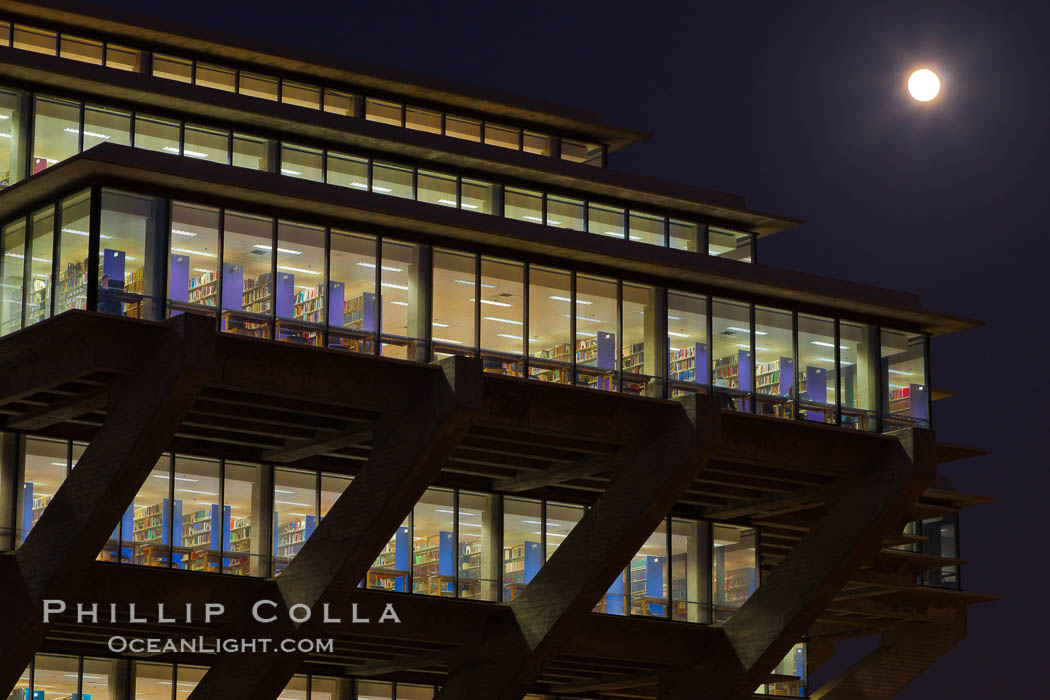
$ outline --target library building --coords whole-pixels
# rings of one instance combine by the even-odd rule
[[[950,463],[984,451],[935,439],[934,404],[952,395],[931,382],[931,340],[981,323],[926,309],[916,295],[780,269],[758,254],[763,238],[803,225],[798,219],[752,210],[741,196],[613,170],[610,155],[649,134],[604,122],[593,112],[477,88],[70,2],[0,0],[0,591],[0,697],[22,700],[447,700],[891,698],[966,636],[966,607],[994,598],[962,587],[960,511],[993,499],[952,489]],[[878,646],[822,686],[811,687],[810,674],[835,657],[836,641],[873,636]],[[290,640],[288,648],[215,653],[187,641]],[[220,619],[135,617],[138,610],[201,608],[224,605]],[[257,600],[273,601],[276,623],[262,624],[250,611]],[[135,651],[113,640],[170,640],[158,651]],[[78,616],[75,602],[101,607],[97,623]],[[44,603],[69,600],[68,610],[45,618]],[[340,623],[321,622],[322,605],[344,613]],[[396,625],[375,620],[388,604],[398,613]]]

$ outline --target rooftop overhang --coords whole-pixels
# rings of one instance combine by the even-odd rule
[[[207,28],[139,15],[101,6],[68,1],[31,1],[4,0],[2,10],[21,19],[78,29],[78,33],[95,34],[122,41],[131,46],[188,55],[204,55],[217,62],[225,61],[314,82],[337,83],[353,89],[371,91],[421,103],[441,106],[508,120],[513,123],[609,144],[610,149],[617,149],[650,137],[646,132],[601,122],[596,112],[543,101],[334,56],[262,42]]]

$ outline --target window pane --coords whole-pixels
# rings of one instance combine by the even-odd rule
[[[445,128],[445,134],[452,137],[477,142],[481,141],[481,122],[470,118],[453,115],[446,115]]]
[[[708,538],[707,522],[681,519],[673,519],[671,542],[671,582],[672,618],[676,620],[701,623],[710,623],[708,601],[708,580],[706,551]]]
[[[614,391],[618,390],[617,379],[618,356],[617,331],[618,326],[617,287],[615,280],[577,275],[576,326],[576,344],[577,384],[604,390]]]
[[[21,105],[23,97],[17,93],[0,90],[0,188],[6,187],[19,181],[24,177],[24,156],[25,140],[23,136],[23,130],[26,126]]]
[[[529,295],[529,333],[530,375],[536,379],[566,384],[572,383],[571,370],[573,343],[571,325],[571,273],[559,270],[530,266]]]
[[[781,682],[760,685],[755,695],[761,694],[776,696],[783,696],[806,697],[806,666],[805,643],[795,644],[770,674],[789,678],[793,676],[796,680],[785,680]]]
[[[275,516],[273,572],[275,576],[280,574],[288,565],[314,531],[317,524],[317,473],[280,468],[275,470],[274,483],[274,506]]]
[[[671,248],[693,252],[697,251],[699,247],[698,227],[696,223],[682,221],[671,219],[669,223],[669,229],[670,239],[669,243]]]
[[[494,124],[486,123],[484,127],[484,140],[486,144],[493,145],[514,150],[519,150],[519,140],[520,130],[516,128]]]
[[[66,441],[26,438],[25,473],[23,491],[22,509],[18,516],[18,535],[16,539],[17,544],[21,544],[35,525],[67,476],[69,470],[68,445]]]
[[[13,39],[12,44],[13,48],[52,55],[57,55],[57,36],[56,32],[24,25],[16,24],[13,33]]]
[[[273,314],[272,293],[272,272],[271,267],[273,222],[269,218],[231,212],[225,214],[221,297],[223,313],[221,330],[259,337],[270,337],[269,321]]]
[[[708,253],[713,256],[723,257],[744,262],[752,262],[752,237],[750,233],[732,231],[716,227],[709,227],[709,234]]]
[[[174,485],[175,507],[181,507],[182,517],[175,519],[172,559],[173,568],[219,573],[222,548],[223,523],[228,517],[228,512],[221,511],[219,464],[217,460],[190,458],[177,455],[175,461]]]
[[[366,579],[368,588],[373,589],[397,592],[408,592],[408,579],[412,556],[409,531],[411,517],[404,520],[380,554],[369,570]]]
[[[375,349],[375,334],[377,330],[376,267],[376,239],[371,236],[350,233],[333,230],[331,234],[331,282],[329,288],[329,340],[330,346],[362,353],[373,353]]]
[[[322,474],[320,509],[320,518],[323,519],[348,487],[352,481],[351,477],[343,475],[329,474]]]
[[[840,356],[842,377],[841,381],[842,425],[856,429],[872,431],[876,430],[878,360],[876,356],[875,326],[843,321],[840,325]]]
[[[373,172],[372,191],[397,197],[412,199],[414,197],[413,190],[413,169],[408,167],[378,161],[373,163]]]
[[[90,192],[86,190],[62,201],[60,209],[60,239],[58,276],[55,294],[55,315],[71,309],[86,309],[86,299],[88,280],[88,255],[90,200]]]
[[[85,109],[84,122],[85,120],[83,144],[85,150],[100,143],[114,143],[127,146],[131,144],[131,113],[99,106],[87,105]]]
[[[746,411],[750,410],[749,393],[752,387],[752,367],[750,353],[750,341],[751,337],[749,305],[738,302],[719,300],[713,300],[712,338],[714,365],[714,385],[722,399],[723,408]]]
[[[793,331],[792,314],[786,311],[761,307],[756,307],[756,352],[755,383],[758,413],[789,419],[794,417],[793,399],[795,394],[794,369]],[[820,372],[826,375],[828,367],[822,367]],[[834,420],[833,394],[831,416]]]
[[[258,137],[235,133],[233,137],[233,147],[232,162],[234,166],[243,167],[263,171],[270,171],[271,167],[269,154],[271,141]]]
[[[835,424],[835,348],[833,319],[824,318],[800,314],[798,346],[799,363],[794,379],[798,384],[800,419]],[[781,374],[781,382],[791,381],[791,377]]]
[[[429,488],[413,509],[413,592],[418,594],[455,597],[456,542],[454,532],[453,492],[449,490]]]
[[[629,235],[629,240],[661,246],[665,245],[664,226],[665,219],[659,216],[631,211],[629,219],[630,226]]]
[[[382,343],[381,354],[406,359],[425,361],[425,344],[426,330],[424,326],[426,303],[426,291],[424,273],[420,258],[422,251],[420,245],[384,240],[382,246],[381,290],[382,308]]]
[[[43,698],[49,695],[56,698],[75,697],[78,690],[78,673],[79,663],[77,657],[57,656],[37,654],[35,658],[33,678],[34,695]]]
[[[483,258],[481,284],[481,347],[485,371],[514,376],[523,376],[524,330],[523,302],[524,266],[520,263]]]
[[[565,160],[592,165],[601,165],[602,155],[602,146],[598,144],[575,141],[563,138],[561,141],[561,157]]]
[[[390,700],[393,696],[392,684],[388,682],[359,680],[357,683],[357,697],[361,700]]]
[[[324,89],[324,111],[351,117],[356,116],[355,103],[355,97],[351,94],[335,90]]]
[[[600,235],[623,239],[625,235],[625,210],[605,205],[590,203],[588,207],[588,232]]]
[[[534,191],[516,189],[508,187],[505,191],[505,217],[529,221],[535,223],[543,223],[542,212],[542,193]]]
[[[525,131],[523,137],[523,150],[527,152],[547,156],[551,155],[550,137],[544,134],[529,131]]]
[[[135,497],[132,505],[121,519],[121,562],[144,566],[170,568],[171,539],[174,528],[173,522],[182,522],[182,503],[180,499],[172,500],[170,492],[171,476],[171,460],[169,455],[163,455],[158,461]]]
[[[50,317],[52,278],[52,262],[54,234],[54,208],[49,206],[30,215],[31,224],[28,275],[26,282],[28,293],[26,297],[25,320],[26,327]]]
[[[640,550],[632,559],[627,572],[630,584],[631,614],[654,617],[663,617],[667,616],[668,564],[666,521],[663,521],[646,541]]]
[[[135,122],[135,147],[142,148],[149,150],[177,154],[181,153],[179,146],[179,136],[180,127],[179,123],[159,118],[136,114]]]
[[[169,268],[169,315],[174,315],[187,310],[216,307],[218,298],[218,263],[219,211],[213,208],[178,202],[172,202]]]
[[[413,685],[398,682],[396,692],[398,700],[433,700],[434,696],[434,690],[433,686]]]
[[[135,72],[142,72],[143,54],[140,50],[110,44],[106,45],[106,67]]]
[[[11,26],[10,22],[4,21],[0,21],[0,45],[5,46],[10,46],[11,36]]]
[[[185,142],[183,154],[188,157],[200,159],[207,159],[214,163],[229,164],[229,132],[215,130],[197,126],[185,125]]]
[[[284,175],[319,182],[323,181],[323,159],[321,150],[290,144],[282,144],[281,153],[281,165],[280,172]]]
[[[275,298],[278,334],[277,339],[309,345],[320,346],[323,341],[324,308],[325,232],[322,228],[280,220],[278,228],[277,282]]]
[[[540,501],[507,497],[504,501],[503,534],[503,601],[510,601],[516,598],[539,571],[544,563],[544,557],[542,541],[542,510]]]
[[[476,494],[461,492],[459,498],[459,597],[490,601],[498,601],[499,569],[501,559],[496,541],[498,496],[490,494]]]
[[[435,360],[454,353],[472,354],[475,347],[475,303],[472,299],[475,292],[475,255],[445,250],[435,249],[434,254],[433,299],[432,323],[433,327],[433,347]]]
[[[316,110],[320,109],[321,94],[319,87],[288,81],[282,81],[281,95],[283,103],[304,107]]]
[[[163,250],[160,246],[161,234],[157,227],[158,210],[166,205],[166,201],[110,190],[103,190],[101,220],[102,245],[99,268],[99,311],[132,317],[158,320],[162,314],[163,291],[160,286],[163,278]]]
[[[418,173],[418,201],[452,207],[458,207],[457,190],[457,176],[441,173],[421,170]]]
[[[20,219],[3,227],[3,256],[0,260],[0,309],[0,335],[5,335],[22,328],[22,316],[26,226],[25,219]]]
[[[921,522],[921,535],[926,538],[922,548],[922,553],[930,555],[951,558],[958,558],[960,554],[958,544],[958,515],[954,514],[930,519],[926,519]],[[918,581],[923,585],[935,586],[947,588],[959,588],[959,565],[955,564],[938,568],[924,570]]]
[[[124,681],[125,666],[126,662],[112,659],[97,659],[85,658],[83,662],[83,669],[82,680],[84,700],[119,700],[124,697],[120,691],[127,686]]]
[[[278,95],[278,82],[276,78],[264,75],[245,72],[241,71],[239,77],[239,94],[275,101]]]
[[[546,561],[550,560],[567,536],[583,518],[585,513],[584,507],[579,505],[548,503],[546,510],[546,544],[545,549]]]
[[[133,664],[135,669],[134,690],[134,697],[138,700],[171,700],[173,681],[173,666],[169,664],[161,664],[138,661]]]
[[[663,379],[664,369],[662,365],[663,349],[657,326],[656,303],[657,290],[653,287],[623,283],[623,338],[622,347],[623,369],[623,391],[634,394],[663,398]]]
[[[79,146],[79,129],[80,109],[79,104],[55,98],[37,97],[35,102],[36,106],[33,145],[32,174],[40,172],[51,165],[77,154]]]
[[[547,225],[580,231],[584,230],[584,201],[552,196],[547,196]]]
[[[883,430],[888,431],[915,426],[924,427],[928,424],[929,400],[925,377],[925,348],[926,340],[924,335],[883,328],[881,332],[881,344],[883,395]]]
[[[365,116],[366,120],[399,126],[403,123],[401,118],[402,105],[397,103],[388,102],[368,97],[365,101]]]
[[[60,57],[99,65],[103,63],[103,43],[86,38],[63,34],[61,38],[60,49]]]
[[[682,292],[670,291],[668,295],[668,321],[669,373],[672,397],[696,390],[708,383],[708,372],[710,357],[707,335],[707,297]]]
[[[368,160],[340,153],[329,152],[327,156],[327,183],[347,187],[364,190],[368,190]]]
[[[461,208],[467,210],[488,214],[494,214],[494,207],[496,184],[461,178]]]
[[[277,696],[283,700],[307,700],[307,693],[308,681],[306,675],[299,675],[291,678],[283,690]]]
[[[441,134],[441,113],[417,107],[409,106],[406,109],[406,127],[415,130],[425,131],[431,133]]]
[[[324,678],[316,676],[311,676],[311,681],[310,700],[344,700],[352,697],[352,679],[348,678]]]
[[[169,55],[154,53],[152,56],[152,76],[174,80],[187,83],[191,82],[192,76],[193,64],[191,60]]]
[[[207,671],[206,667],[194,667],[181,664],[176,665],[176,680],[175,684],[176,700],[185,700],[179,695],[188,696],[202,679]]]
[[[260,468],[256,465],[227,462],[225,466],[224,495],[223,573],[237,575],[268,576],[269,570],[264,560],[268,548],[262,538],[261,525],[265,516],[263,512],[260,485]]]
[[[231,68],[221,66],[198,62],[196,67],[195,80],[197,85],[230,92],[234,92],[236,88],[236,70]]]
[[[729,619],[757,589],[759,583],[758,578],[757,553],[755,542],[755,530],[727,525],[713,525],[713,559],[712,566],[715,622],[723,622]]]

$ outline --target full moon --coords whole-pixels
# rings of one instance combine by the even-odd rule
[[[940,92],[941,83],[937,74],[931,70],[924,68],[915,71],[910,75],[907,85],[910,95],[916,100],[922,102],[927,102],[934,99]]]

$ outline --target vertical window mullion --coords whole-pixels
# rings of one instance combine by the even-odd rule
[[[382,235],[380,234],[375,237],[376,244],[375,251],[374,297],[375,301],[374,313],[376,320],[375,327],[373,331],[374,337],[374,346],[372,354],[377,355],[381,354],[381,333],[383,321],[382,314],[382,289],[381,285],[382,249]],[[371,187],[371,158],[369,161],[369,190]]]
[[[617,373],[617,391],[621,393],[624,391],[624,373],[623,342],[623,280],[618,278],[616,281],[617,295],[617,337],[615,346],[618,372]]]
[[[932,338],[930,333],[924,333],[924,374],[926,401],[927,428],[932,430],[934,426],[933,419],[933,394],[931,378],[931,364]],[[961,569],[961,567],[956,568]]]
[[[749,359],[750,369],[750,374],[749,381],[750,387],[749,412],[753,413],[757,413],[756,401],[757,401],[756,378],[756,337],[757,333],[756,320],[756,308],[754,303],[749,304],[750,330],[750,355]]]
[[[842,405],[841,401],[842,387],[841,339],[840,319],[836,317],[834,321],[834,358],[836,375],[835,388],[835,425],[842,426]]]
[[[571,381],[574,386],[578,383],[577,369],[577,274],[575,270],[570,271],[570,295],[571,299],[570,310],[571,352],[570,356],[571,362]]]
[[[219,518],[218,528],[219,554],[219,574],[224,573],[225,557],[225,535],[229,522],[225,515],[226,500],[225,491],[226,470],[225,467],[226,458],[219,458],[219,508],[218,512]],[[216,526],[216,522],[211,524],[213,532]]]
[[[86,105],[84,102],[80,102],[79,107],[78,145],[77,153],[82,153],[84,149],[84,140]]]
[[[98,296],[98,257],[100,252],[101,222],[101,186],[95,185],[91,187],[89,219],[88,266],[88,279],[86,299],[87,310],[97,310]]]
[[[706,295],[706,335],[707,343],[709,348],[707,353],[708,357],[707,366],[705,369],[707,380],[706,382],[709,394],[714,396],[713,369],[714,360],[713,335],[713,300],[711,295]],[[696,370],[694,360],[694,372]]]
[[[460,515],[460,499],[459,488],[453,489],[453,508],[454,516],[453,523],[454,545],[454,569],[453,573],[454,579],[454,593],[453,597],[459,598],[460,588],[460,525],[459,521]]]
[[[52,243],[52,265],[49,295],[49,307],[48,318],[54,317],[55,313],[57,290],[57,285],[59,273],[60,231],[60,200],[56,200],[53,208]]]
[[[884,432],[884,407],[887,403],[886,396],[886,392],[888,388],[884,386],[885,380],[887,376],[883,370],[881,326],[875,326],[874,337],[874,347],[871,351],[874,355],[874,360],[877,364],[876,399],[876,431],[880,433]]]
[[[673,575],[672,566],[672,519],[669,515],[665,520],[665,532],[666,536],[665,553],[665,561],[667,572],[664,577],[664,582],[667,587],[667,603],[665,607],[665,618],[672,619],[672,609],[673,603],[671,579]]]
[[[793,416],[795,420],[800,420],[800,400],[798,387],[800,374],[799,369],[800,365],[799,348],[799,315],[797,311],[792,311],[792,318],[793,334],[792,349],[792,373],[791,384],[793,396]],[[784,368],[781,368],[781,386],[784,381],[783,372]]]
[[[168,477],[169,494],[167,514],[168,518],[168,528],[167,539],[169,548],[168,557],[168,569],[173,568],[174,556],[175,509],[174,505],[175,475],[175,454],[173,451],[168,458],[168,464],[169,472]]]
[[[323,326],[323,343],[326,348],[330,347],[330,328],[331,310],[330,306],[331,278],[331,227],[327,225],[324,229],[325,242],[324,257],[324,278],[322,296],[322,300],[323,316],[322,320]]]
[[[271,254],[270,306],[268,326],[270,338],[276,339],[276,302],[277,280],[278,236],[279,220],[277,216],[273,216],[271,220]]]
[[[216,288],[217,297],[216,312],[216,324],[218,329],[222,331],[223,299],[224,267],[225,209],[225,207],[220,207],[218,213],[219,217],[218,224],[218,244],[217,248],[218,260],[218,276]]]
[[[522,366],[523,369],[522,376],[529,379],[530,335],[530,264],[526,262],[523,266],[523,335],[524,342]]]
[[[481,288],[480,283],[482,271],[481,254],[474,254],[474,269],[475,275],[474,285],[475,289],[474,316],[474,357],[481,357]]]

